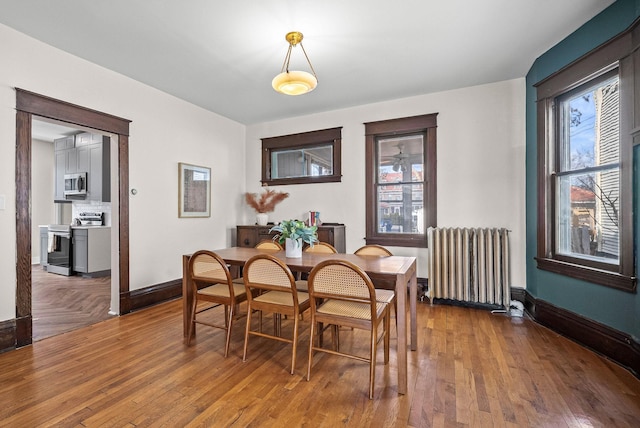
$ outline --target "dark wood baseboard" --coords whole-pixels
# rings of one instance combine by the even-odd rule
[[[128,306],[130,311],[135,311],[167,301],[180,297],[182,294],[182,279],[178,279],[167,282],[131,291],[128,294]]]
[[[630,335],[545,301],[536,298],[525,291],[524,305],[526,310],[535,321],[613,361],[629,370],[636,377],[640,378],[640,343],[636,341]]]
[[[16,325],[15,320],[0,321],[0,353],[6,351],[11,350],[16,348]]]

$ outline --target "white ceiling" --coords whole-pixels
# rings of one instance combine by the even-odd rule
[[[613,0],[299,0],[241,0],[225,1],[203,0],[119,0],[99,1],[77,0],[0,0],[0,22],[51,45],[244,124],[251,124],[422,94],[523,77],[538,56],[611,4]],[[303,44],[318,76],[318,87],[311,93],[295,97],[286,96],[271,90],[271,79],[280,72],[287,48],[284,34],[294,30],[304,33]],[[304,55],[296,48],[292,56],[292,70]]]

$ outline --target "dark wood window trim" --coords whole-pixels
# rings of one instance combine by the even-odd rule
[[[262,184],[271,186],[280,185],[337,182],[341,182],[341,133],[342,127],[327,129],[274,137],[262,138]],[[272,178],[271,169],[271,154],[273,150],[294,149],[300,149],[329,144],[332,145],[333,153],[333,174],[324,176],[313,176],[276,179]]]
[[[437,113],[424,115],[365,123],[366,188],[366,243],[387,246],[412,247],[427,247],[426,230],[429,226],[437,226],[437,119]],[[421,234],[403,234],[379,233],[377,208],[377,180],[376,140],[380,137],[420,133],[424,133],[424,147],[425,165],[423,195],[424,207],[423,211],[425,232]]]
[[[535,85],[537,89],[538,186],[537,265],[539,269],[630,292],[635,292],[637,285],[634,248],[632,171],[633,167],[633,145],[637,143],[640,120],[640,111],[633,107],[640,104],[640,86],[636,82],[633,74],[637,72],[633,63],[640,64],[640,53],[638,46],[639,21],[636,21],[629,29],[550,76]],[[616,67],[619,71],[620,87],[620,188],[621,197],[619,218],[620,230],[620,264],[613,269],[593,263],[579,263],[574,259],[565,259],[554,254],[553,239],[553,196],[549,178],[550,167],[553,155],[550,151],[553,144],[554,132],[553,106],[556,98]]]
[[[31,289],[31,217],[30,208],[31,186],[31,131],[32,119],[34,115],[103,131],[117,135],[119,187],[119,262],[120,314],[130,313],[129,288],[129,201],[128,192],[129,184],[128,141],[130,120],[124,119],[20,89],[16,87],[16,257],[16,341],[18,347],[32,343]]]

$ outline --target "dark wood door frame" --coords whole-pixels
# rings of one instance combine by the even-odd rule
[[[31,193],[31,158],[32,154],[31,131],[33,115],[95,129],[117,135],[119,190],[119,228],[118,232],[119,248],[119,287],[120,315],[130,312],[129,293],[129,214],[128,191],[129,183],[128,144],[130,120],[121,118],[16,88],[16,250],[17,254],[16,269],[17,278],[16,291],[16,345],[20,347],[32,343],[32,330],[31,297],[32,293],[31,260],[32,255],[30,203]]]

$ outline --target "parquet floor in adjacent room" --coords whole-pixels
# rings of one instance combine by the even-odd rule
[[[108,313],[110,308],[110,277],[86,278],[79,276],[66,276],[48,273],[39,265],[32,265],[32,302],[33,340],[35,341],[90,325],[114,317]]]
[[[368,400],[368,364],[321,353],[314,357],[311,381],[305,380],[308,345],[308,316],[301,324],[301,338],[295,375],[289,375],[291,345],[254,336],[250,339],[247,362],[242,362],[244,318],[234,326],[229,357],[223,358],[224,331],[199,325],[196,339],[190,348],[183,345],[182,300],[176,300],[33,343],[29,346],[0,354],[0,427],[125,427],[182,427],[191,426],[214,427],[561,427],[640,427],[640,381],[626,370],[567,339],[527,319],[493,315],[489,311],[441,305],[418,304],[418,351],[408,353],[408,394],[397,395],[395,329],[392,334],[390,363],[384,366],[379,348],[374,399]],[[367,338],[361,331],[340,330],[340,345],[367,353]],[[290,334],[291,320],[284,320],[283,335]]]

